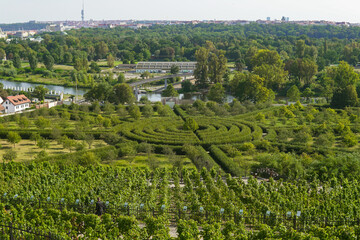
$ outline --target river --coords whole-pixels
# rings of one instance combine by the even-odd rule
[[[4,80],[0,79],[0,83],[1,83],[7,88],[14,88],[12,87],[26,89],[30,88],[34,88],[37,86],[42,85],[44,86],[51,91],[62,92],[65,94],[75,95],[77,90],[73,87],[69,87],[53,85],[41,84],[25,82],[20,82]],[[142,96],[147,96],[148,99],[152,102],[156,102],[161,101],[161,94],[159,93],[146,93],[142,94],[138,94],[138,102]],[[181,99],[189,99],[196,100],[198,99],[205,100],[207,99],[203,96],[205,95],[195,94],[180,94],[179,97]],[[77,95],[83,96],[87,91],[87,89],[82,88],[78,88],[77,93]],[[226,99],[225,97],[226,102],[232,102],[234,98],[234,97],[230,95],[226,95]]]
[[[0,82],[1,83],[7,88],[14,88],[12,87],[18,88],[18,87],[23,89],[34,88],[37,86],[42,85],[44,86],[51,91],[62,92],[65,94],[75,95],[76,93],[76,89],[73,87],[69,87],[53,85],[41,84],[25,82],[20,82],[4,80],[1,79]],[[77,93],[77,95],[84,95],[87,91],[87,89],[82,88],[78,88]]]

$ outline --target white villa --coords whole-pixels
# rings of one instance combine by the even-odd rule
[[[31,101],[24,95],[18,95],[16,96],[8,96],[2,104],[2,105],[5,109],[5,113],[13,113],[17,112],[22,111],[30,107],[30,105]]]

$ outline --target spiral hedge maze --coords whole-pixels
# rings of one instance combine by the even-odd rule
[[[210,169],[214,167],[220,168],[234,175],[240,176],[240,172],[234,164],[224,158],[220,158],[216,156],[209,156],[206,150],[210,150],[212,146],[227,144],[237,144],[259,140],[266,134],[263,128],[254,123],[244,120],[202,116],[194,118],[200,128],[195,131],[187,130],[183,130],[184,121],[181,117],[173,118],[157,118],[145,119],[133,122],[127,122],[121,125],[120,134],[133,141],[144,142],[151,144],[165,146],[170,146],[178,149],[185,145],[194,145],[193,151],[198,151],[194,154],[189,153],[189,148],[186,148],[183,153],[189,156],[197,168],[200,169],[203,167]]]
[[[176,105],[174,111],[177,116],[144,118],[140,120],[123,122],[118,129],[119,134],[125,137],[129,140],[141,143],[145,142],[154,146],[159,153],[165,146],[173,148],[179,154],[184,154],[188,156],[199,170],[203,167],[209,168],[216,167],[235,176],[243,176],[260,168],[273,168],[277,177],[287,177],[282,171],[278,166],[264,164],[258,159],[265,155],[269,156],[279,154],[292,154],[300,158],[306,154],[310,155],[317,154],[324,159],[330,154],[355,154],[358,148],[357,140],[359,131],[356,113],[357,109],[337,110],[326,108],[305,107],[298,103],[294,105],[261,109],[238,115],[216,116],[209,116],[199,112],[190,114],[185,107]],[[184,123],[189,117],[197,123],[197,130],[184,130]],[[267,178],[270,174],[262,174]]]
[[[263,134],[263,129],[255,124],[245,121],[214,118],[198,117],[200,118],[194,118],[199,125],[199,129],[194,132],[190,131],[182,130],[184,123],[181,119],[166,118],[158,119],[149,119],[123,124],[120,132],[129,139],[141,142],[145,142],[154,144],[175,145],[193,144],[198,145],[227,144],[234,143],[238,143],[260,139]]]

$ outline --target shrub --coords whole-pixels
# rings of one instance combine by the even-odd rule
[[[227,157],[227,155],[217,147],[213,145],[213,146],[210,147],[210,152],[212,156],[219,164],[225,172],[228,172],[235,176],[241,176],[241,170],[233,160]]]
[[[184,130],[188,130],[195,131],[198,129],[199,129],[199,127],[197,123],[194,119],[190,118],[187,118],[184,124]]]

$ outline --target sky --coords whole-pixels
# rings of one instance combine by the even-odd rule
[[[360,1],[356,0],[243,0],[135,0],[85,0],[85,19],[102,20],[192,20],[252,20],[265,19],[270,16],[273,19],[281,19],[282,16],[288,17],[292,20],[316,20],[345,21],[355,23],[360,23]],[[27,22],[31,20],[42,21],[73,20],[81,20],[81,16],[82,0],[0,0],[0,23]]]

